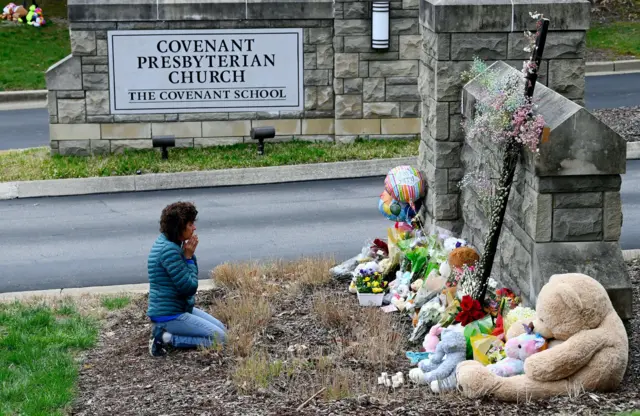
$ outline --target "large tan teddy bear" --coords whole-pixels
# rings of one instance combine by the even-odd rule
[[[621,384],[628,362],[628,339],[623,323],[615,311],[603,286],[591,277],[581,274],[553,275],[540,292],[536,306],[536,318],[533,322],[535,330],[546,338],[557,341],[549,348],[526,359],[524,366],[525,374],[507,378],[502,378],[493,374],[477,361],[464,361],[457,366],[458,383],[463,395],[469,398],[492,396],[499,400],[511,402],[542,399],[557,396],[577,393],[583,390],[604,392],[615,390]],[[515,331],[509,331],[509,336],[516,336]]]

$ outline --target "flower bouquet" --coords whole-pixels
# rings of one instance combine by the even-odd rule
[[[361,270],[355,281],[358,299],[361,306],[381,306],[385,292],[387,288],[387,282],[383,280],[383,276],[380,272],[376,272],[365,270]]]

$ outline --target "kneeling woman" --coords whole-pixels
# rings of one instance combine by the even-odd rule
[[[150,286],[147,314],[153,323],[153,330],[149,345],[150,355],[161,356],[166,354],[168,346],[179,348],[210,347],[215,343],[220,344],[226,341],[226,328],[222,323],[202,310],[195,308],[195,296],[198,286],[198,267],[195,252],[198,242],[195,225],[197,210],[192,203],[178,202],[166,207],[162,213],[160,223],[161,234],[154,243],[148,258],[148,271]]]

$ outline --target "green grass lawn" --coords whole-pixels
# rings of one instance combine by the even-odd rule
[[[0,72],[0,91],[46,89],[45,78],[45,73],[47,69],[70,53],[70,43],[68,29],[66,25],[47,20],[47,26],[38,28],[23,24],[17,24],[0,20]]]
[[[609,50],[619,55],[629,55],[640,56],[640,22],[617,22],[604,25],[594,25],[587,33],[587,47],[591,49],[602,49]]]
[[[241,144],[199,149],[187,148],[169,149],[169,161],[163,161],[158,150],[127,151],[123,154],[91,157],[55,156],[51,157],[48,148],[39,148],[22,151],[12,151],[0,153],[0,182],[28,180],[74,178],[134,175],[139,169],[143,173],[155,173],[209,170],[232,168],[257,167],[375,159],[413,156],[418,154],[419,140],[359,140],[351,144],[315,143],[296,141],[281,143],[265,143],[265,156],[257,156],[256,144]]]
[[[97,339],[98,327],[97,321],[80,315],[73,304],[63,304],[53,308],[42,305],[29,305],[16,303],[0,303],[0,415],[65,415],[75,395],[75,387],[79,366],[74,353],[94,347]]]

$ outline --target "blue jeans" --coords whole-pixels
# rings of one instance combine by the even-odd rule
[[[177,318],[171,321],[153,324],[157,327],[164,328],[168,333],[172,334],[171,344],[177,348],[211,347],[214,343],[218,345],[223,344],[226,340],[226,327],[218,320],[200,309],[194,308],[192,313],[184,313]]]

